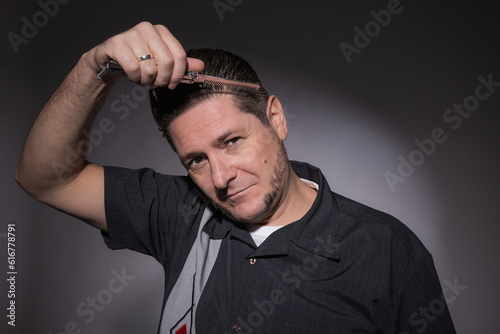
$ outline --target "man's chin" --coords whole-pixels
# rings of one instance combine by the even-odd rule
[[[258,210],[251,210],[253,211],[245,210],[238,210],[238,208],[231,208],[229,209],[222,206],[217,203],[213,203],[215,207],[230,219],[237,222],[246,223],[257,223],[262,221],[266,217],[266,213],[264,209]]]

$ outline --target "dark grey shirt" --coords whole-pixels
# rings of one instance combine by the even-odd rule
[[[433,263],[432,257],[415,235],[404,225],[393,217],[333,193],[319,169],[304,163],[291,162],[295,172],[302,178],[315,182],[319,185],[318,195],[311,209],[303,218],[272,233],[258,248],[245,227],[216,212],[201,228],[203,232],[220,245],[207,279],[204,283],[199,298],[193,299],[192,291],[186,291],[185,297],[196,310],[193,315],[183,317],[169,332],[180,334],[194,323],[197,333],[433,333],[447,334],[455,332]],[[149,169],[133,170],[106,166],[106,214],[109,233],[104,238],[111,249],[128,248],[154,256],[165,268],[165,303],[178,281],[196,239],[207,201],[188,177],[160,175]]]

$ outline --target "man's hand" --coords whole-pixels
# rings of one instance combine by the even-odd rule
[[[92,57],[91,65],[97,74],[104,68],[109,59],[115,59],[125,71],[129,80],[145,86],[157,87],[164,86],[174,89],[185,74],[186,69],[198,71],[203,71],[204,65],[201,60],[186,57],[186,54],[182,46],[166,27],[161,25],[153,25],[147,22],[142,22],[131,29],[109,39],[89,52]],[[152,56],[146,60],[140,60],[140,56]]]
[[[89,140],[84,134],[89,132],[100,106],[116,77],[108,77],[98,80],[96,76],[111,58],[118,61],[125,71],[129,80],[145,86],[159,87],[168,85],[172,90],[180,82],[186,70],[202,71],[204,67],[203,61],[187,58],[183,47],[164,26],[143,22],[131,29],[111,38],[83,55],[44,107],[35,121],[26,140],[16,174],[16,180],[30,195],[41,201],[103,230],[107,230],[104,205],[104,172],[102,167],[86,161],[85,147]],[[152,55],[149,59],[141,61],[140,56]]]

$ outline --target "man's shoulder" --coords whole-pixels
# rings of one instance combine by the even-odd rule
[[[346,216],[356,220],[369,220],[376,224],[392,226],[398,228],[405,225],[399,220],[390,214],[381,211],[362,203],[357,201],[334,192],[332,192],[333,197],[334,197],[338,204],[338,208],[341,213]]]
[[[104,168],[106,193],[109,194],[119,193],[118,197],[129,196],[138,197],[142,199],[148,199],[159,198],[161,202],[167,202],[171,205],[177,201],[181,203],[192,203],[196,199],[206,203],[206,198],[193,182],[188,176],[163,174],[149,168],[132,169],[123,167],[105,166]]]
[[[188,188],[192,188],[194,184],[189,177],[185,176],[165,174],[157,171],[151,168],[142,168],[134,169],[122,167],[110,166],[104,166],[105,181],[108,183],[116,183],[126,185],[139,185],[144,188],[151,187],[155,188],[169,186],[167,187]]]
[[[331,192],[338,204],[339,218],[339,232],[340,236],[347,239],[354,238],[362,240],[371,246],[379,244],[382,247],[392,246],[392,251],[405,251],[412,260],[418,260],[429,255],[428,251],[421,241],[410,228],[397,218],[391,215],[336,193]]]
[[[174,181],[188,182],[189,178],[186,176],[176,175],[172,175],[159,172],[151,168],[146,167],[142,168],[132,168],[113,166],[103,166],[104,170],[107,175],[111,177],[136,179],[145,180],[151,179],[160,182],[175,180]]]

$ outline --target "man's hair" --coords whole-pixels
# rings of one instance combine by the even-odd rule
[[[160,130],[171,146],[175,150],[169,128],[170,123],[184,112],[200,103],[205,101],[217,94],[229,94],[233,95],[236,107],[242,111],[255,115],[264,126],[270,127],[270,123],[267,117],[266,110],[269,94],[262,86],[257,90],[232,86],[219,86],[204,84],[184,84],[180,83],[173,91],[166,87],[151,89],[150,94],[151,109],[155,120]],[[203,49],[193,49],[186,52],[188,57],[200,59],[205,63],[205,68],[201,74],[233,80],[260,84],[260,81],[254,69],[245,60],[238,56],[223,50]]]

